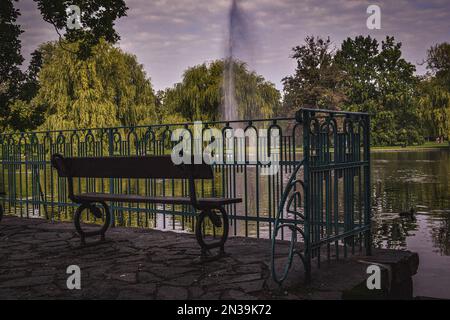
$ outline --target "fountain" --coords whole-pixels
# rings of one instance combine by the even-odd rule
[[[251,44],[246,19],[241,9],[238,4],[238,0],[233,0],[229,13],[228,36],[226,50],[226,56],[224,70],[224,78],[223,87],[224,103],[222,104],[221,113],[222,120],[229,121],[239,119],[238,104],[236,96],[236,80],[235,76],[234,63],[244,51],[249,51]]]

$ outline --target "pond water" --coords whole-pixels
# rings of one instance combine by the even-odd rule
[[[418,152],[386,152],[374,153],[372,157],[372,180],[373,188],[372,192],[374,216],[374,242],[377,247],[410,250],[419,253],[420,263],[418,274],[414,278],[414,295],[442,298],[450,298],[450,150],[428,151]],[[399,212],[408,212],[412,208],[418,211],[414,217],[400,217]]]

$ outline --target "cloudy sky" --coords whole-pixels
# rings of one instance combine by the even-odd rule
[[[426,71],[424,67],[419,65],[426,55],[426,50],[433,44],[446,41],[450,43],[450,0],[390,0],[376,1],[354,0],[239,0],[239,6],[245,17],[248,33],[247,42],[240,58],[246,60],[252,68],[281,89],[281,78],[294,72],[295,64],[290,57],[292,47],[302,43],[307,35],[329,36],[337,48],[344,38],[369,34],[381,40],[387,35],[392,35],[403,44],[404,57],[417,66],[417,71],[421,74]],[[224,57],[226,51],[228,19],[231,0],[125,0],[129,8],[128,15],[117,22],[117,29],[121,37],[119,45],[123,49],[136,55],[150,77],[155,89],[163,89],[180,81],[184,70],[190,66]],[[19,21],[25,31],[22,36],[23,54],[28,59],[31,52],[42,42],[57,39],[57,35],[50,25],[43,21],[35,3],[31,0],[19,0],[19,5],[22,15]],[[368,16],[366,10],[370,4],[380,5],[382,14],[380,30],[368,30],[366,23]]]

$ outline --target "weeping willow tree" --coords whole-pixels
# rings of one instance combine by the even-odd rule
[[[450,138],[450,43],[441,43],[431,47],[427,53],[427,69],[431,72],[419,85],[420,99],[421,115],[425,123],[425,129],[428,135],[433,137]]]
[[[421,95],[419,100],[421,112],[421,117],[424,121],[424,128],[429,136],[450,138],[450,92],[436,82],[434,78],[433,79],[425,80],[421,83]]]
[[[79,59],[69,48],[76,52],[78,43],[64,43],[63,47],[55,43],[46,43],[41,50],[44,54],[43,59],[43,65],[39,75],[40,88],[36,96],[31,102],[35,109],[45,110],[44,122],[41,127],[45,130],[121,126],[130,126],[142,124],[150,124],[156,121],[155,97],[151,83],[135,56],[126,53],[102,39],[98,44],[92,48],[92,54],[86,59]]]
[[[186,70],[183,76],[182,82],[177,84],[172,88],[167,89],[164,94],[163,103],[163,113],[167,116],[163,116],[165,123],[170,119],[193,121],[214,121],[220,119],[220,108],[224,103],[223,86],[225,65],[226,61],[218,60],[208,64],[203,64],[192,67]],[[272,83],[268,82],[261,76],[249,71],[245,63],[234,60],[234,66],[236,93],[236,100],[238,104],[238,114],[240,119],[262,117],[272,117],[280,105],[281,95]]]

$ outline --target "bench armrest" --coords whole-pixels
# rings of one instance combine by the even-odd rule
[[[188,165],[183,163],[178,166],[184,171],[188,173],[189,177],[189,196],[191,200],[191,205],[196,209],[198,209],[198,203],[196,193],[195,185],[194,168],[192,164]]]
[[[73,179],[70,171],[65,160],[64,156],[60,154],[54,154],[51,159],[51,165],[57,170],[59,177],[64,177],[68,179],[69,197],[73,202],[75,199],[73,185]]]
[[[70,173],[65,162],[64,156],[63,156],[60,154],[54,154],[51,159],[51,164],[57,171],[59,176],[62,177],[69,177],[70,175]]]

